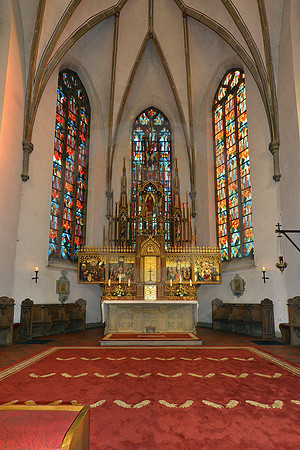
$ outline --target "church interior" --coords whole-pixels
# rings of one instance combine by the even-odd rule
[[[250,361],[252,356],[276,365],[273,383],[284,369],[295,387],[300,373],[300,211],[300,1],[293,0],[0,0],[1,11],[0,86],[0,200],[2,212],[0,226],[0,383],[7,383],[0,404],[10,407],[16,402],[29,405],[46,404],[60,408],[54,397],[29,397],[39,381],[33,372],[20,401],[7,382],[13,375],[21,386],[21,371],[57,355],[50,378],[67,353],[70,358],[93,361],[94,376],[102,383],[96,361],[111,352],[116,359],[158,359],[158,348],[167,360],[180,359],[175,378],[170,381],[171,391],[177,392],[176,384],[186,369],[178,369],[196,351],[194,360],[222,361],[221,348],[233,362],[221,371],[235,374],[236,361]],[[158,400],[168,410],[163,417],[169,428],[156,433],[142,428],[139,442],[122,415],[119,423],[124,425],[126,438],[110,437],[118,431],[111,426],[115,406],[129,413],[132,421],[141,419],[133,414],[150,410],[152,400],[133,396],[130,404],[117,399],[107,413],[107,435],[98,447],[95,424],[96,410],[110,401],[78,396],[71,413],[88,416],[82,405],[91,406],[91,448],[210,448],[222,444],[213,438],[206,446],[200,435],[192,439],[186,428],[171,441],[172,409],[181,402],[188,414],[194,400]],[[284,411],[285,399],[245,400],[247,406]],[[300,387],[288,400],[292,418],[299,417]],[[280,442],[261,431],[258,448],[274,448]],[[292,429],[284,447],[294,448],[300,429]],[[246,436],[232,439],[233,446],[251,448]],[[206,418],[214,423],[218,402],[201,400],[215,411]],[[226,414],[238,408],[239,399],[228,398]],[[211,366],[206,385],[212,385],[217,368]],[[122,388],[115,377],[112,381],[110,395]],[[192,365],[186,377],[202,377]],[[136,376],[149,378],[156,369],[149,365],[148,372]],[[144,420],[154,420],[155,406]],[[136,389],[131,378],[125,390]],[[157,384],[158,393],[168,390]],[[234,356],[229,356],[235,347],[240,348]],[[254,374],[267,370],[261,365]],[[247,367],[239,376],[247,378]],[[163,369],[157,368],[156,376],[161,376]],[[198,416],[194,423],[200,426],[201,420]],[[85,443],[73,448],[88,448]]]

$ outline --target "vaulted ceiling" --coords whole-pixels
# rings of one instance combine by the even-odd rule
[[[194,133],[196,108],[194,98],[198,91],[197,78],[205,69],[207,51],[213,53],[217,45],[220,52],[230,51],[253,76],[263,102],[270,131],[270,149],[274,157],[274,178],[277,182],[280,177],[279,168],[276,164],[279,142],[276,91],[277,63],[283,0],[189,0],[185,2],[181,0],[120,0],[116,3],[110,0],[19,0],[19,12],[23,29],[26,81],[26,95],[24,137],[25,150],[29,155],[36,113],[45,88],[52,73],[63,65],[75,48],[79,48],[82,55],[92,52],[91,40],[96,40],[101,60],[101,65],[93,52],[91,65],[97,67],[98,74],[101,70],[105,88],[101,96],[101,107],[107,127],[107,190],[111,190],[112,166],[120,127],[131,91],[139,84],[148,82],[147,89],[160,90],[154,81],[159,61],[161,71],[168,85],[168,91],[177,112],[187,152],[190,175],[191,191],[194,191],[195,179],[194,166],[195,150]],[[138,69],[144,64],[148,65],[147,74],[142,81]],[[23,166],[23,181],[29,178]],[[203,56],[194,50],[198,45]]]

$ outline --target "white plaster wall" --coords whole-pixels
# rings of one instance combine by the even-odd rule
[[[22,74],[22,67],[19,41],[14,17],[12,14],[10,24],[11,26],[10,33],[7,37],[8,29],[8,23],[4,24],[3,31],[7,32],[4,38],[4,49],[1,48],[1,70],[4,69],[3,86],[3,102],[1,106],[2,117],[0,141],[0,208],[1,212],[0,231],[0,289],[1,295],[13,296],[14,269],[16,249],[21,193],[22,148],[22,134],[24,103],[24,86]],[[9,38],[9,46],[7,57],[5,57],[5,50],[7,50],[7,38]]]
[[[278,104],[279,108],[280,142],[280,164],[282,177],[279,184],[282,214],[279,221],[283,225],[283,229],[299,230],[300,218],[300,200],[299,196],[300,188],[300,179],[299,175],[300,163],[300,150],[299,129],[300,119],[299,115],[300,107],[300,66],[299,62],[300,52],[299,38],[300,24],[300,15],[299,2],[286,2],[284,7],[279,58]],[[300,268],[300,254],[284,236],[282,240],[285,259],[289,265],[284,272],[287,282],[287,298],[299,295],[300,291],[300,280],[299,276]],[[294,241],[300,247],[300,234],[289,234]]]

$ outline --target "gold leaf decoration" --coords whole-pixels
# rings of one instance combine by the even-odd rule
[[[231,400],[226,404],[226,408],[231,409],[235,407],[239,404],[239,402],[235,400]]]
[[[50,406],[54,406],[58,405],[62,403],[62,400],[56,400],[58,401],[54,401],[48,404]]]
[[[164,400],[160,400],[157,402],[169,408],[177,408],[177,405],[172,403],[167,402]]]
[[[191,405],[195,402],[191,400],[187,400],[186,402],[179,406],[179,408],[187,408],[191,406],[193,406]]]
[[[229,359],[227,357],[219,358],[221,359],[210,357],[206,357],[206,359],[214,361],[224,361]]]
[[[36,402],[32,400],[29,400],[23,403],[27,404],[25,405],[36,405]]]
[[[100,360],[101,358],[102,357],[89,358],[83,357],[79,358],[86,361],[91,361]]]
[[[64,358],[56,357],[56,360],[63,361],[68,361],[76,359],[76,357]]]
[[[298,400],[291,400],[291,402],[295,404],[300,405],[300,401]]]
[[[120,400],[115,400],[114,403],[117,404],[117,405],[127,409],[132,407],[132,405]]]
[[[46,378],[54,375],[57,373],[51,373],[43,375],[37,375],[33,373],[28,374],[31,376],[29,377],[36,378]]]
[[[214,403],[215,402],[211,402],[206,400],[202,400],[202,403],[206,404],[205,405],[213,407],[217,409],[222,409],[223,407],[222,405]]]
[[[145,400],[143,401],[142,401],[134,405],[133,408],[138,409],[143,407],[146,406],[151,403],[150,400]]]
[[[90,405],[91,408],[94,408],[102,405],[107,401],[105,400],[99,400],[99,401]]]
[[[2,404],[1,406],[7,406],[12,405],[18,402],[18,400],[13,400]]]

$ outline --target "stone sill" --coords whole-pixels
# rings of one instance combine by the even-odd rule
[[[239,270],[243,270],[252,269],[256,267],[253,256],[249,256],[244,258],[239,259],[235,259],[228,261],[222,262],[222,272],[233,272]]]
[[[48,264],[46,267],[47,269],[52,270],[61,270],[65,269],[65,270],[77,272],[77,262],[65,261],[67,260],[54,259],[56,260],[48,260]]]

